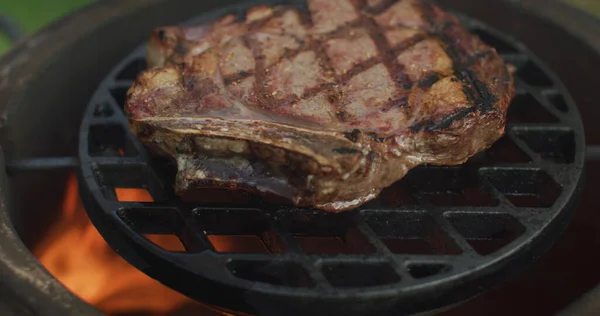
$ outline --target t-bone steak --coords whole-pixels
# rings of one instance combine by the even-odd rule
[[[404,177],[410,169],[420,165],[457,165],[490,146],[504,134],[507,109],[515,93],[512,74],[497,52],[461,26],[457,19],[430,1],[408,0],[308,0],[305,6],[257,6],[240,15],[228,15],[206,25],[155,28],[148,43],[147,60],[149,69],[140,74],[128,92],[125,108],[133,134],[155,153],[171,156],[177,164],[175,191],[180,195],[209,187],[249,190],[283,197],[298,206],[312,207],[334,212],[352,209],[378,196],[381,190]]]

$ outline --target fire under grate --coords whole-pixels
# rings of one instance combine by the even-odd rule
[[[79,171],[83,199],[90,218],[110,245],[129,262],[152,277],[195,299],[236,310],[269,315],[304,313],[352,315],[378,313],[398,315],[433,309],[465,299],[493,284],[546,249],[567,224],[577,199],[584,162],[583,128],[575,105],[556,76],[521,44],[477,21],[461,16],[464,24],[489,44],[497,48],[502,57],[516,67],[517,95],[510,109],[506,135],[492,147],[461,166],[445,167],[424,166],[413,170],[402,180],[383,191],[379,197],[355,211],[333,214],[267,202],[262,197],[246,193],[208,190],[192,202],[183,202],[173,191],[175,168],[172,162],[152,156],[129,132],[123,108],[126,93],[138,73],[145,68],[145,48],[141,47],[125,58],[100,85],[89,105],[81,126]],[[170,235],[181,247],[167,247],[152,242],[152,235]],[[125,201],[119,194],[123,189],[135,192],[135,201]]]

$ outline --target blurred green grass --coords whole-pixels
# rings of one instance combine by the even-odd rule
[[[92,0],[0,0],[0,14],[8,16],[16,22],[26,34],[30,34],[47,24],[73,11],[94,1]],[[0,54],[6,52],[11,46],[9,41],[5,36],[0,36]]]
[[[565,0],[565,2],[571,5],[589,13],[597,17],[598,18],[600,18],[600,0]]]

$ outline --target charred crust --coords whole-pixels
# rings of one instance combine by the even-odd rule
[[[387,112],[392,109],[395,108],[402,108],[408,105],[408,97],[406,96],[402,96],[396,99],[390,99],[379,109],[383,112]]]
[[[379,4],[371,7],[367,6],[366,5],[362,12],[368,13],[366,14],[377,15],[383,13],[389,9],[396,1],[397,0],[385,0]]]
[[[375,152],[373,151],[369,151],[368,155],[366,156],[366,160],[364,169],[365,171],[363,175],[365,178],[368,174],[368,173],[371,169],[375,159]]]
[[[434,72],[429,74],[418,82],[418,87],[423,88],[428,88],[430,87],[438,81],[440,80],[440,76],[439,74]]]
[[[354,129],[353,131],[348,133],[349,132],[344,133],[344,137],[351,141],[355,143],[358,141],[358,138],[361,133],[362,132],[358,129]]]
[[[338,112],[337,110],[335,114],[338,119],[343,122],[347,120],[349,116],[346,111],[340,110]]]
[[[406,50],[410,48],[420,42],[428,38],[425,34],[417,34],[397,45],[394,49],[395,54],[401,53]]]
[[[492,108],[486,108],[484,103],[469,108],[465,108],[457,110],[452,114],[447,115],[436,121],[432,120],[428,120],[416,123],[411,128],[412,132],[417,132],[421,130],[425,130],[427,132],[433,132],[446,129],[452,126],[455,122],[463,120],[469,115],[473,113],[478,111],[483,114],[484,114],[494,109]],[[496,99],[498,97],[492,94],[489,94],[486,96],[492,99]],[[487,90],[487,86],[481,82],[478,82],[486,87],[482,89]]]
[[[166,38],[166,33],[164,29],[158,29],[156,32],[157,36],[160,41],[164,41]]]
[[[438,17],[436,13],[436,5],[430,0],[421,0],[418,5],[421,16],[427,23],[431,29],[436,29],[439,24],[439,20],[437,19]]]
[[[498,97],[490,92],[489,87],[482,81],[477,78],[469,70],[464,70],[461,74],[464,80],[463,91],[467,97],[468,100],[476,104],[475,108],[483,113],[494,109],[494,104],[498,101]]]
[[[320,175],[325,177],[330,176],[333,172],[333,168],[332,168],[329,166],[322,166],[320,169]]]
[[[312,48],[321,67],[324,74],[335,74],[335,71],[333,67],[333,63],[326,52],[325,45],[319,43],[319,39],[311,38],[306,44],[307,48]],[[320,90],[318,86],[316,91],[319,92],[326,87],[333,87],[337,84],[337,80],[333,80],[335,82],[322,84],[320,85],[321,89]],[[337,102],[332,102],[333,106]]]
[[[143,126],[138,134],[142,137],[151,137],[154,133],[155,129],[147,125],[143,125]]]
[[[277,7],[273,10],[273,14],[262,19],[254,21],[249,24],[249,30],[253,31],[259,29],[273,19],[280,17],[289,9],[285,7]],[[245,21],[245,16],[244,19]]]
[[[331,150],[334,152],[340,154],[346,154],[344,155],[353,154],[359,154],[360,152],[361,151],[354,149],[345,147],[341,147],[339,148],[335,148]]]
[[[421,131],[429,122],[428,121],[424,121],[422,122],[418,122],[413,124],[410,128],[412,133],[417,133]]]
[[[468,108],[459,110],[454,113],[444,116],[440,119],[436,121],[432,119],[422,121],[416,123],[411,126],[411,130],[413,133],[417,133],[421,131],[429,132],[433,132],[446,129],[450,127],[454,123],[463,119],[468,115],[476,111],[478,107],[472,107]]]
[[[464,119],[468,115],[476,111],[478,107],[472,107],[460,110],[454,113],[443,117],[442,119],[435,123],[433,122],[429,122],[424,129],[428,132],[432,132],[437,130],[441,130],[449,128],[454,122]]]
[[[423,127],[428,131],[433,131],[447,128],[453,124],[454,122],[463,118],[471,112],[479,111],[483,113],[494,109],[495,104],[498,100],[498,97],[491,93],[489,88],[484,82],[479,79],[471,69],[479,58],[486,58],[497,55],[494,50],[487,50],[473,54],[463,60],[459,57],[461,51],[457,41],[453,39],[461,36],[461,26],[456,23],[450,16],[445,15],[437,25],[435,35],[439,37],[445,45],[445,51],[452,60],[455,71],[455,75],[463,84],[463,91],[470,103],[475,104],[475,106],[465,109],[460,110],[454,114],[446,116],[436,123],[428,122],[415,124],[415,128],[419,130]],[[434,15],[433,6],[427,0],[422,2],[421,7],[428,11],[433,18]]]
[[[348,132],[344,133],[344,137],[351,141],[356,143],[358,141],[359,137],[359,135],[363,132],[358,129],[354,129],[352,132]],[[392,137],[382,137],[373,132],[368,132],[364,134],[366,135],[371,139],[377,142],[381,143],[386,141]]]
[[[255,91],[257,100],[256,101],[260,103],[262,107],[267,108],[274,106],[271,101],[264,97],[267,91],[263,83],[266,82],[267,75],[266,70],[265,56],[261,52],[259,44],[249,38],[250,37],[243,37],[243,41],[246,47],[250,49],[255,60],[255,66],[254,71],[255,79],[252,90]]]
[[[188,90],[189,91],[194,89],[196,85],[196,81],[197,81],[195,77],[185,77],[184,79],[184,83]]]
[[[480,95],[480,100],[481,104],[478,104],[480,111],[484,113],[494,109],[494,104],[499,100],[498,96],[490,92],[488,85],[481,80],[475,79],[474,82],[476,88]]]
[[[487,51],[483,51],[477,52],[471,56],[475,59],[485,59],[489,57],[493,58],[496,54],[497,53],[493,50],[485,50]],[[474,63],[474,60],[473,61]]]
[[[401,73],[403,69],[402,65],[398,64],[396,60],[397,51],[392,47],[389,44],[383,32],[379,31],[379,27],[374,18],[360,13],[359,23],[365,27],[369,35],[375,44],[376,47],[380,54],[381,61],[387,69],[389,74],[393,76],[395,74]],[[355,5],[355,9],[359,12],[363,11],[368,7],[365,0],[359,0]],[[394,80],[398,89],[404,89],[407,83],[403,76],[402,81]]]
[[[284,50],[283,55],[282,53],[281,59],[287,59],[291,57],[297,53],[297,50],[293,50],[287,47],[285,47]],[[300,46],[302,46],[301,43]]]
[[[398,86],[402,89],[409,90],[413,87],[413,83],[407,74],[403,71],[403,66],[395,62],[396,56],[401,54],[415,45],[419,43],[428,37],[423,34],[418,34],[399,44],[393,49],[394,53],[392,57],[390,62],[395,65],[395,70],[396,71],[392,72],[394,80]]]
[[[184,55],[183,54],[187,53],[188,49],[189,48],[185,46],[180,43],[178,43],[175,47],[174,49],[175,53]]]
[[[239,71],[237,74],[229,76],[225,78],[224,79],[225,84],[228,85],[236,81],[238,81],[246,78],[252,75],[254,73],[247,71]]]
[[[328,93],[327,95],[327,99],[330,103],[334,104],[340,100],[341,98],[341,97],[340,93]]]
[[[383,61],[380,57],[374,57],[363,62],[355,64],[354,66],[343,74],[340,79],[341,82],[346,82],[355,76],[372,67]]]
[[[382,143],[388,140],[391,137],[382,137],[376,134],[377,133],[369,132],[371,133],[367,133],[366,135],[373,140],[379,143]]]
[[[399,107],[405,107],[408,103],[408,96],[403,96],[394,101],[394,106]]]
[[[406,73],[401,72],[397,72],[397,73],[393,75],[394,79],[395,82],[402,88],[406,90],[410,90],[411,89],[413,84]]]
[[[490,49],[491,50],[480,51],[473,53],[467,57],[466,56],[466,60],[462,63],[462,67],[465,69],[471,68],[472,67],[476,64],[478,60],[480,61],[488,58],[492,58],[496,56],[496,52],[494,50]]]
[[[307,2],[303,2],[296,4],[292,4],[291,6],[296,8],[297,9],[296,13],[297,12],[301,22],[302,22],[303,26],[307,27],[311,27],[313,24],[312,16],[310,13]]]
[[[225,85],[229,85],[233,83],[238,81],[239,79],[235,76],[230,77],[224,78],[224,81]]]
[[[217,93],[219,91],[219,87],[210,79],[206,78],[201,80],[196,80],[198,79],[191,77],[193,78],[186,78],[185,81],[188,90],[193,90],[197,93],[199,97],[205,96],[213,93]]]
[[[462,90],[465,96],[470,103],[476,103],[476,100],[473,94],[473,92],[468,82],[463,81]]]

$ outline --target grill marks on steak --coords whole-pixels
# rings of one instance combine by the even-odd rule
[[[342,210],[356,206],[377,195],[380,190],[402,177],[411,168],[422,163],[441,164],[457,164],[490,145],[503,134],[507,107],[514,94],[511,75],[497,53],[459,25],[456,19],[426,0],[308,0],[308,12],[289,7],[256,7],[247,12],[245,22],[229,15],[210,25],[187,27],[165,27],[156,30],[150,40],[147,60],[152,69],[142,73],[129,91],[126,108],[133,132],[150,147],[177,158],[180,166],[177,186],[179,191],[211,181],[266,191],[273,187],[288,187],[272,192],[289,198],[299,205],[309,205],[331,210]],[[274,183],[259,183],[247,172],[215,172],[199,161],[208,157],[235,161],[231,170],[265,169]]]

